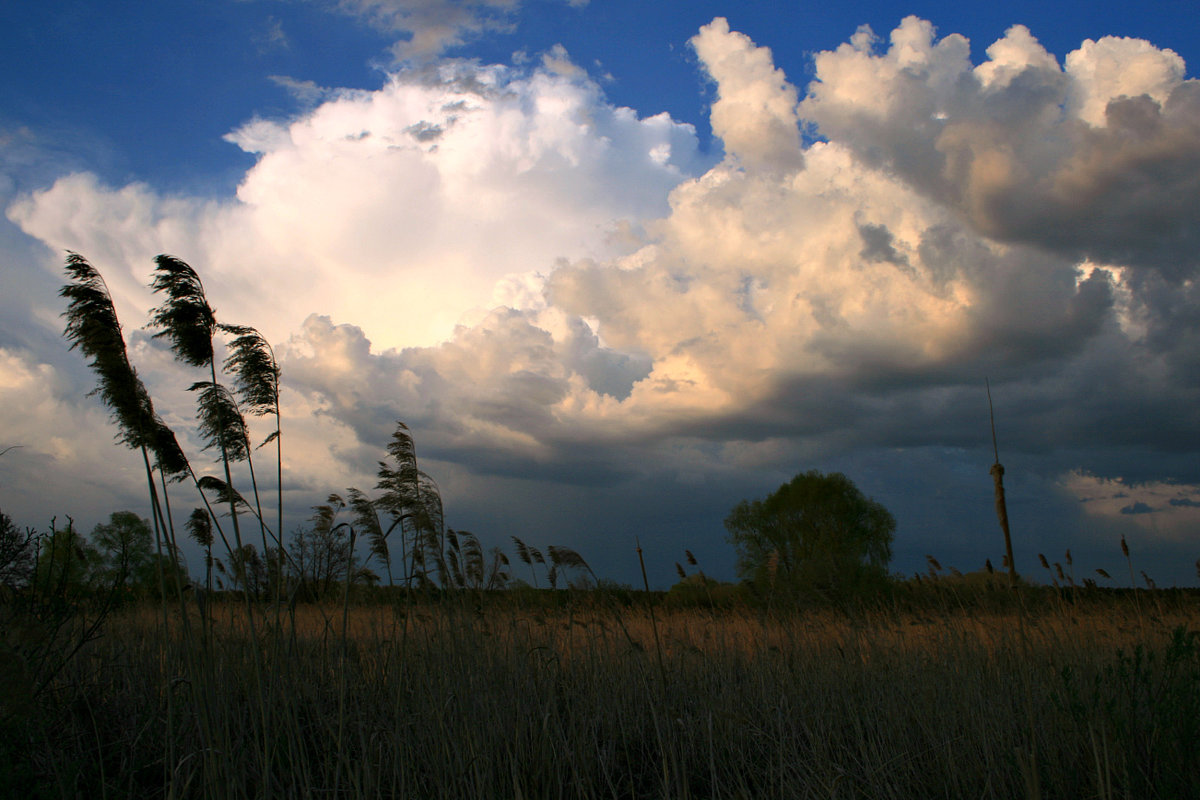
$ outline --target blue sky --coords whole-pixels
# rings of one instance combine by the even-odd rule
[[[282,353],[291,440],[285,464],[294,525],[331,490],[369,486],[394,420],[405,419],[446,495],[449,523],[501,545],[511,536],[577,547],[606,575],[633,581],[632,539],[640,536],[662,585],[687,547],[716,575],[734,577],[721,520],[738,499],[764,495],[802,469],[841,469],[897,515],[896,570],[921,570],[926,552],[965,571],[998,559],[983,378],[992,382],[1020,568],[1037,575],[1036,553],[1112,569],[1121,535],[1159,584],[1194,583],[1200,546],[1200,294],[1195,285],[1200,176],[1199,34],[1184,3],[806,4],[359,0],[294,2],[11,3],[0,12],[0,250],[5,290],[0,301],[0,445],[22,444],[0,460],[0,508],[30,526],[67,513],[89,526],[117,508],[140,509],[136,460],[117,450],[80,358],[62,344],[57,292],[64,249],[81,251],[110,279],[138,367],[179,431],[189,436],[188,377],[144,330],[152,256],[171,251],[200,269],[219,314],[261,327]]]
[[[276,2],[257,0],[104,3],[51,1],[37,4],[10,3],[0,14],[6,32],[0,60],[0,114],[6,127],[28,126],[50,138],[65,158],[74,158],[111,181],[143,180],[162,187],[212,192],[229,191],[252,161],[221,140],[224,134],[253,116],[280,116],[295,112],[298,104],[270,76],[284,76],[328,87],[377,89],[394,63],[388,47],[407,33],[379,30],[361,17],[335,11],[335,2]],[[540,0],[519,5],[513,13],[491,14],[504,28],[467,35],[465,44],[448,48],[446,55],[507,64],[518,51],[537,55],[561,43],[577,64],[599,78],[610,101],[648,115],[666,111],[676,120],[692,123],[707,136],[708,88],[686,43],[700,26],[721,15],[730,20],[731,27],[772,48],[776,65],[801,85],[812,75],[811,53],[835,47],[864,23],[883,35],[910,13],[932,22],[943,32],[967,35],[977,52],[1017,23],[1026,25],[1050,51],[1061,56],[1086,39],[1112,35],[1143,38],[1188,58],[1200,41],[1183,0],[1130,6],[1125,3],[1070,3],[848,2],[831,9],[805,3],[601,2],[570,4],[564,0]]]

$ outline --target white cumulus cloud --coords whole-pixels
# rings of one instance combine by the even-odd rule
[[[1015,26],[987,50],[989,60],[973,68],[966,38],[952,34],[937,41],[933,25],[910,16],[893,32],[889,49],[878,53],[861,42],[816,55],[816,77],[801,105],[801,116],[815,123],[820,134],[849,146],[864,163],[894,171],[909,184],[953,210],[981,234],[999,241],[1019,242],[1055,250],[1068,257],[1151,267],[1177,277],[1195,275],[1200,257],[1200,81],[1186,80],[1180,57],[1136,39],[1090,41],[1067,56],[1065,73],[1024,26]]]
[[[427,344],[448,337],[464,312],[490,307],[496,284],[527,273],[550,271],[557,258],[604,257],[622,249],[616,223],[661,214],[668,190],[698,166],[694,131],[662,115],[642,120],[631,110],[605,104],[597,86],[584,76],[540,69],[526,73],[454,62],[430,71],[398,74],[380,91],[341,92],[293,121],[250,121],[227,138],[259,159],[239,185],[236,202],[210,202],[162,196],[145,186],[105,187],[88,174],[74,174],[11,205],[8,217],[56,251],[76,249],[112,275],[116,289],[139,315],[150,303],[138,292],[155,254],[169,251],[191,262],[210,282],[210,290],[228,320],[255,321],[270,335],[282,338],[313,312],[356,321],[382,345]]]
[[[907,447],[965,453],[987,439],[983,379],[991,378],[1006,447],[1034,458],[1058,450],[1079,463],[1044,468],[1043,489],[1072,467],[1114,475],[1091,461],[1194,452],[1200,423],[1200,89],[1176,55],[1130,39],[1086,43],[1061,63],[1023,26],[1014,26],[973,64],[970,42],[910,16],[882,43],[868,29],[814,59],[815,79],[801,92],[775,65],[771,52],[717,19],[691,39],[701,68],[717,87],[711,123],[726,152],[719,163],[703,162],[691,127],[615,106],[558,48],[530,70],[450,61],[398,73],[379,91],[322,91],[320,104],[290,120],[250,120],[228,139],[257,158],[231,200],[166,197],[145,186],[104,187],[86,173],[69,176],[10,205],[8,217],[53,249],[78,249],[110,276],[124,313],[138,321],[154,300],[143,288],[153,254],[173,251],[199,268],[222,320],[259,325],[279,345],[292,425],[306,445],[288,464],[300,485],[362,481],[399,418],[418,429],[420,446],[474,488],[487,480],[611,486],[648,476],[675,487],[746,469],[774,478],[804,464],[872,450],[903,466]],[[1193,496],[1155,494],[1114,510],[1105,480],[1075,477],[1067,484],[1119,523],[1141,524],[1143,505],[1185,519]],[[143,343],[155,382],[167,380],[161,351]],[[1187,487],[1200,482],[1194,466],[1176,476]],[[60,397],[48,377],[24,370]]]

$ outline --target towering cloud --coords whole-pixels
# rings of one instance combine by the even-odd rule
[[[711,122],[714,134],[723,141],[727,155],[738,159],[751,169],[796,169],[803,165],[796,111],[797,93],[781,71],[775,68],[769,50],[757,47],[745,35],[731,31],[725,18],[717,18],[690,41],[704,68],[718,86],[718,98],[711,108]]]
[[[846,445],[959,442],[969,438],[946,403],[985,375],[1030,379],[1031,403],[1053,391],[1099,404],[1087,391],[1102,369],[1140,376],[1138,388],[1109,392],[1112,404],[1171,409],[1180,425],[1166,424],[1161,440],[1180,434],[1193,418],[1186,377],[1147,363],[1146,320],[1163,325],[1164,314],[1149,315],[1136,269],[1151,269],[1152,258],[1100,263],[1049,240],[995,235],[959,198],[987,191],[971,181],[1000,181],[1000,166],[987,178],[986,152],[958,173],[937,143],[939,135],[968,149],[976,145],[951,132],[982,129],[982,115],[1004,112],[1029,124],[992,124],[990,148],[1001,153],[1064,145],[1038,143],[1057,127],[1091,130],[1053,103],[1058,118],[1029,127],[1050,112],[1036,86],[1053,87],[1062,100],[1068,79],[1025,29],[1015,28],[989,49],[990,60],[972,68],[961,36],[934,42],[931,26],[910,18],[893,35],[891,49],[877,55],[866,31],[834,53],[819,54],[817,79],[799,109],[829,140],[800,151],[796,93],[773,66],[770,54],[717,19],[693,40],[703,67],[718,85],[713,130],[726,138],[726,159],[704,174],[681,182],[670,195],[670,213],[648,227],[644,247],[616,260],[580,260],[561,265],[546,278],[543,306],[493,312],[440,348],[391,354],[387,375],[400,375],[417,397],[435,397],[447,428],[533,458],[571,459],[578,436],[665,441],[683,435],[717,440],[793,434]],[[1104,408],[1077,420],[1067,408],[1048,432],[1029,427],[1021,433],[1031,443],[1048,435],[1071,447],[1095,439]],[[1166,175],[1139,202],[1167,203],[1175,176]],[[1008,175],[1007,191],[1018,194],[1039,191]],[[1137,237],[1110,233],[1128,249],[1138,249]],[[1056,156],[1064,164],[1078,157],[1065,151]],[[628,462],[619,446],[612,461]]]
[[[1152,268],[1170,279],[1191,277],[1200,264],[1200,83],[1184,80],[1184,63],[1174,52],[1157,50],[1144,41],[1105,37],[1067,55],[1065,72],[1023,26],[1015,26],[987,50],[989,60],[973,68],[966,39],[954,34],[936,42],[932,25],[910,16],[892,34],[890,48],[876,53],[869,35],[816,57],[817,76],[800,111],[824,135],[849,147],[864,163],[894,171],[910,185],[956,213],[978,233],[998,241],[1027,244],[1052,250],[1067,259]]]
[[[259,321],[277,339],[296,329],[309,313],[328,313],[364,326],[381,345],[430,344],[450,335],[463,313],[485,313],[495,303],[519,303],[527,275],[550,271],[559,257],[610,257],[624,250],[622,227],[665,211],[665,193],[698,164],[694,131],[661,115],[641,120],[633,111],[604,104],[599,88],[559,54],[529,72],[448,61],[436,68],[398,73],[380,91],[336,91],[311,112],[285,122],[251,121],[226,138],[258,159],[229,203],[159,196],[146,186],[104,187],[88,174],[71,175],[11,206],[7,214],[27,232],[59,250],[70,247],[119,272],[113,278],[138,314],[150,303],[139,291],[154,253],[168,251],[186,257],[227,290],[222,307],[231,318]]]
[[[597,86],[557,50],[532,71],[457,62],[399,72],[378,92],[331,92],[315,110],[289,121],[250,121],[228,139],[258,157],[232,201],[161,197],[146,187],[105,188],[87,175],[74,175],[9,207],[9,217],[54,248],[74,248],[117,272],[118,293],[136,312],[150,305],[139,287],[154,253],[174,250],[199,266],[222,316],[261,325],[278,342],[295,416],[353,433],[334,453],[344,470],[365,470],[398,417],[415,426],[429,453],[473,476],[595,485],[760,471],[907,448],[966,448],[981,442],[980,388],[988,375],[1006,404],[1006,446],[1040,460],[1044,488],[1091,501],[1110,490],[1118,461],[1133,450],[1172,470],[1173,489],[1145,495],[1170,511],[1174,530],[1195,517],[1196,465],[1179,456],[1200,449],[1200,295],[1200,87],[1175,54],[1132,39],[1088,41],[1061,64],[1023,26],[1012,27],[975,65],[963,36],[936,37],[932,24],[908,17],[884,44],[863,28],[846,45],[815,56],[815,78],[802,94],[775,66],[770,52],[716,19],[691,40],[702,69],[717,87],[711,120],[725,157],[705,164],[689,126],[611,106]],[[1087,508],[1118,523],[1137,515],[1107,498]],[[290,466],[318,482],[325,453],[308,453]]]

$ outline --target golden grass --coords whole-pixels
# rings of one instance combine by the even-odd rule
[[[298,606],[277,631],[261,624],[257,645],[249,639],[240,603],[215,603],[212,639],[187,645],[178,620],[167,638],[153,609],[132,609],[110,620],[105,637],[87,646],[20,730],[34,751],[12,746],[13,722],[4,730],[9,748],[30,760],[28,780],[57,795],[219,797],[748,797],[998,797],[1200,796],[1200,761],[1170,739],[1200,733],[1200,647],[1185,632],[1200,627],[1195,599],[1185,596],[1154,604],[1154,614],[1123,598],[1074,607],[1050,602],[1029,613],[972,610],[945,604],[905,612],[886,607],[849,613],[819,608],[768,616],[758,609],[655,609],[664,667],[660,671],[650,611],[582,598],[553,607],[495,601],[353,606],[343,632],[342,606]],[[257,675],[253,647],[262,655],[263,672]]]

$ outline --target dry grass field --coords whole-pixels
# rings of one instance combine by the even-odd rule
[[[133,606],[113,615],[30,704],[11,683],[5,699],[0,791],[22,797],[801,798],[1179,798],[1200,796],[1200,615],[1194,593],[1085,593],[1069,602],[1056,594],[986,604],[937,593],[858,610],[673,607],[669,603],[566,592],[555,595],[474,595],[388,604],[302,605],[276,611],[235,602],[215,603],[207,625],[197,611]],[[6,672],[35,669],[9,642]]]

